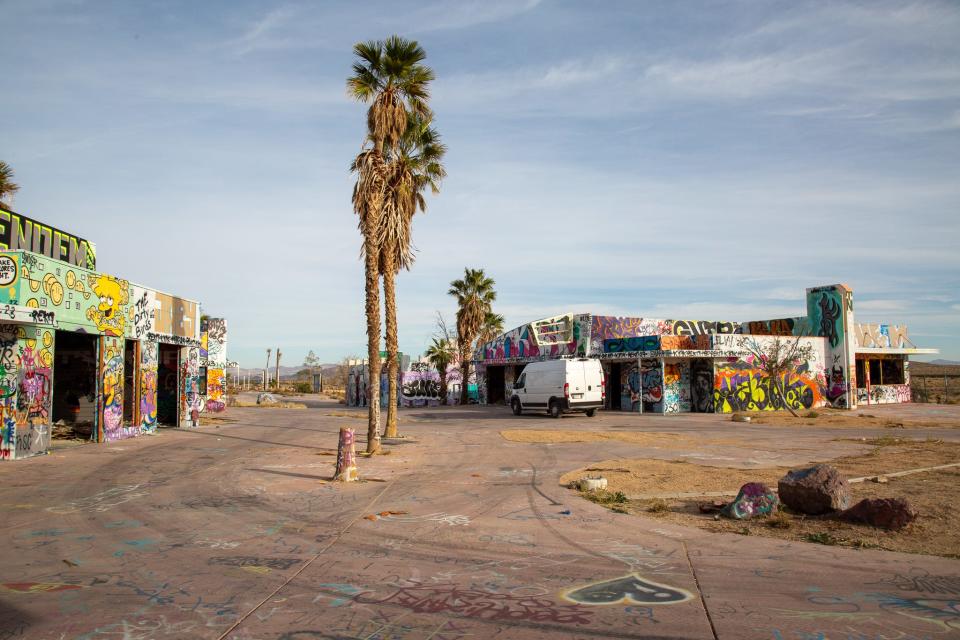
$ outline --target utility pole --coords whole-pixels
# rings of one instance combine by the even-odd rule
[[[264,388],[263,386],[264,391],[267,391],[267,385],[269,378],[268,374],[270,362],[270,358],[272,351],[271,347],[266,349],[267,354],[267,358],[265,367],[264,372]]]
[[[281,352],[278,346],[276,350],[276,357],[275,361],[276,371],[276,375],[275,380],[277,389],[279,392],[280,386],[280,364]]]

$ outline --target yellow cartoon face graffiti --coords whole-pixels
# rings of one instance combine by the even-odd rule
[[[87,311],[87,318],[93,321],[99,330],[109,335],[122,336],[124,331],[125,319],[122,309],[128,303],[128,287],[126,281],[120,281],[107,275],[100,275],[96,278],[90,276],[92,290],[98,297],[96,305],[90,307]]]

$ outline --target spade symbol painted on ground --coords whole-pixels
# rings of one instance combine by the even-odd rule
[[[684,590],[646,580],[635,574],[631,574],[618,578],[594,583],[565,592],[563,596],[566,600],[585,605],[609,605],[625,603],[631,603],[648,605],[665,604],[673,604],[687,601],[693,596]]]

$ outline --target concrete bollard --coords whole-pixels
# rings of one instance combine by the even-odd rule
[[[356,461],[354,430],[346,427],[342,427],[339,433],[339,437],[337,459],[334,480],[347,482],[356,481],[359,477]]]

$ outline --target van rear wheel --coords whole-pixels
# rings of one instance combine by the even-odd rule
[[[521,403],[518,398],[514,398],[511,403],[512,412],[516,416],[522,415],[522,408]]]
[[[555,400],[550,402],[549,409],[549,415],[554,418],[561,418],[561,408],[559,403]]]
[[[586,412],[586,416],[591,418],[595,416],[596,412],[596,411],[595,407],[594,409],[588,409]]]

